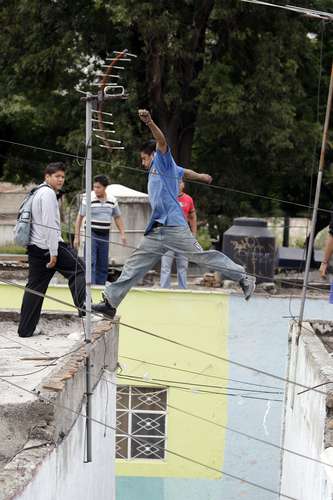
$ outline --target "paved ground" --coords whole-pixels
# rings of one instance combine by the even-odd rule
[[[50,320],[42,318],[39,325],[43,333],[35,337],[26,338],[20,338],[17,333],[17,324],[13,321],[2,321],[0,316],[0,377],[32,391],[43,379],[50,374],[58,362],[57,357],[62,357],[67,353],[73,351],[78,344],[79,334],[83,332],[82,323],[75,319],[54,319]],[[0,381],[0,405],[20,403],[34,399],[34,396],[16,388],[4,381]]]

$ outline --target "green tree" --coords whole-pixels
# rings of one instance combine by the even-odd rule
[[[3,28],[0,34],[2,72],[0,78],[0,133],[3,138],[84,156],[84,107],[75,88],[79,81],[83,90],[91,89],[91,70],[114,49],[126,48],[140,56],[126,71],[129,100],[112,104],[117,131],[127,147],[125,153],[115,153],[110,157],[103,149],[94,146],[94,172],[103,171],[112,175],[112,180],[144,190],[145,177],[138,167],[138,146],[147,133],[136,117],[137,107],[149,107],[159,125],[165,130],[177,163],[213,174],[216,185],[304,203],[308,202],[314,155],[318,150],[322,120],[326,99],[330,59],[332,55],[331,27],[327,27],[323,39],[323,74],[320,97],[319,121],[317,114],[317,92],[322,24],[291,13],[246,4],[236,0],[185,0],[181,2],[160,0],[139,2],[132,0],[43,0],[7,0],[0,4],[0,20]],[[297,209],[280,203],[207,187],[191,186],[191,192],[210,224],[225,227],[235,215],[271,215],[300,213]],[[46,161],[54,160],[55,154],[0,143],[0,172],[4,179],[25,182],[39,178]],[[73,191],[81,189],[83,162],[69,157],[71,166],[68,186]],[[314,8],[330,9],[327,1],[312,2]]]

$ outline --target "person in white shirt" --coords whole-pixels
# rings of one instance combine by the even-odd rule
[[[83,262],[78,256],[75,250],[65,243],[61,237],[60,215],[57,195],[63,186],[65,178],[65,165],[61,162],[55,162],[48,165],[45,170],[45,180],[41,187],[37,190],[32,202],[32,218],[30,240],[27,248],[29,269],[28,281],[23,298],[18,333],[20,337],[31,337],[34,333],[39,320],[44,297],[31,293],[30,290],[45,294],[51,279],[56,271],[60,272],[68,281],[74,303],[78,308],[84,308],[85,298],[85,267]]]
[[[109,253],[109,244],[111,224],[113,219],[120,233],[121,241],[123,245],[127,244],[124,227],[124,224],[118,204],[117,199],[113,196],[107,193],[107,187],[109,184],[109,180],[107,176],[102,174],[94,177],[93,190],[91,204],[91,221],[92,239],[91,243],[92,255],[92,284],[104,285],[107,280],[108,273]],[[84,196],[81,203],[80,210],[76,219],[75,230],[74,247],[78,250],[80,243],[80,235],[82,223],[86,215],[86,197]]]

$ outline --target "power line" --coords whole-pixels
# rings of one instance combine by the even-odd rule
[[[202,254],[200,252],[193,254],[192,252],[191,257],[187,257],[189,261],[195,263],[200,267],[205,267],[210,269],[212,266],[208,264],[200,262],[198,263],[196,258],[194,256],[199,256]],[[136,247],[114,241],[115,240],[109,240],[109,243],[126,248],[134,250],[140,249],[140,247]],[[271,276],[266,276],[262,274],[247,273],[246,272],[247,276],[258,278],[266,278],[270,280],[272,279]],[[319,287],[312,285],[307,284],[307,288],[311,291],[323,292],[323,290]],[[169,250],[176,251],[182,254],[187,256],[188,252],[179,251],[174,247],[167,245],[163,246]],[[53,230],[60,230],[54,227],[37,223],[35,225]],[[226,270],[230,270],[229,266],[219,266],[218,271],[222,272]],[[155,255],[159,257],[163,256],[164,252],[151,251],[151,254]],[[290,287],[290,283],[287,279],[282,279],[278,281],[282,284],[286,284]],[[302,284],[293,283],[293,287],[298,288],[302,288]],[[94,236],[90,238],[99,241],[106,241]],[[81,235],[84,234],[82,231]],[[148,238],[150,236],[145,236]],[[270,295],[267,293],[268,297]]]
[[[218,189],[224,191],[240,194],[247,196],[268,200],[302,208],[313,208],[313,206],[269,196],[246,191],[213,184],[207,184],[202,182],[189,179],[186,182],[200,185],[214,189]],[[41,147],[13,141],[2,139],[0,139],[0,142],[6,143],[19,146],[51,153],[76,159],[77,160],[85,160],[85,157],[81,156],[71,153],[67,153],[59,151]],[[146,174],[146,172],[134,167],[124,166],[126,165],[119,166],[118,164],[117,168],[129,170]],[[94,160],[94,163],[104,164],[109,165],[109,162],[101,160]],[[324,208],[319,208],[320,211],[332,214],[332,211]],[[172,176],[166,176],[164,173],[164,177],[175,178]]]
[[[189,462],[209,470],[214,471],[241,482],[276,495],[278,492],[272,489],[240,477],[217,468],[206,464],[170,449],[157,445],[153,445],[158,448],[185,461]],[[41,400],[49,403],[56,407],[61,408],[83,418],[88,419],[88,417],[82,413],[66,406],[55,402],[52,400],[35,392],[25,388],[17,384],[0,377],[0,380],[16,388],[32,395]],[[89,417],[90,421],[116,432],[116,428],[93,417]],[[300,500],[285,494],[280,493],[281,497],[291,500]],[[138,439],[138,437],[128,433],[123,433],[123,435],[131,438]]]
[[[172,380],[164,379],[153,377],[151,380],[162,382],[170,384],[180,384],[181,386],[185,386],[215,389],[219,389],[232,391],[240,391],[252,393],[275,394],[284,394],[284,391],[266,391],[255,389],[250,389],[239,387],[241,388],[229,387],[225,387],[217,385],[203,384],[192,382],[183,381],[177,380]],[[125,373],[120,376],[127,378],[132,378],[141,379],[141,376],[131,375],[130,374],[126,375]]]
[[[177,371],[205,377],[220,380],[224,380],[238,383],[242,383],[248,385],[273,389],[280,389],[279,387],[266,385],[262,384],[253,383],[241,380],[213,375],[195,371],[185,369],[169,365],[162,364],[160,363],[156,363],[127,356],[120,354],[120,358],[128,359],[132,361],[136,361],[141,363],[164,368]]]
[[[307,389],[309,389],[309,387],[292,380],[271,373],[230,359],[224,357],[196,347],[185,344],[176,340],[172,339],[166,337],[144,329],[130,325],[126,323],[120,322],[120,325],[124,326],[128,328],[139,332],[157,339],[185,348],[185,349],[200,353],[218,360],[229,363],[236,366],[247,369],[266,376],[294,385]],[[321,391],[317,391],[323,394],[326,394]]]
[[[268,386],[261,384],[257,384],[245,381],[241,381],[233,379],[211,375],[207,375],[203,373],[178,368],[140,360],[126,356],[120,356],[124,358],[155,366],[171,369],[178,371],[202,376],[215,379],[235,382],[253,386],[274,389],[279,389],[278,387]],[[45,352],[28,345],[22,343],[15,339],[11,339],[0,333],[0,337],[10,342],[13,342],[27,349],[47,357],[49,361],[57,361],[74,353],[81,349],[81,346],[62,355],[58,356],[50,356]],[[189,383],[185,382],[173,381],[175,383],[187,384],[193,386],[199,386],[232,390],[242,390],[246,392],[266,393],[273,394],[281,394],[284,392],[278,390],[278,392],[255,390],[240,388],[235,388],[216,386],[205,384]],[[21,374],[17,374],[13,373],[9,375],[4,374],[0,376],[11,378],[30,375],[42,371],[51,366],[55,366],[52,363],[39,370]],[[162,379],[155,379],[161,381],[166,381]]]
[[[50,361],[57,359],[61,359],[71,354],[73,354],[77,352],[80,348],[75,349],[66,353],[62,355],[56,356],[50,356],[46,353],[35,348],[29,345],[29,346],[18,341],[19,340],[9,338],[2,334],[0,334],[0,337],[10,342],[13,342],[23,347],[48,357]]]
[[[229,431],[236,434],[272,447],[299,457],[312,461],[321,465],[327,466],[332,468],[333,465],[320,460],[309,456],[281,446],[271,442],[248,434],[243,432],[224,425],[208,419],[199,415],[192,413],[168,403],[168,407],[174,410],[197,419],[215,426]]]
[[[265,401],[283,402],[283,399],[276,399],[260,397],[253,396],[241,394],[235,394],[227,392],[211,391],[206,390],[202,389],[196,389],[198,388],[193,389],[190,387],[178,386],[167,383],[167,386],[171,388],[181,390],[187,392],[198,394],[206,394],[227,396],[234,397],[240,397],[245,399],[249,399]],[[128,376],[124,375],[118,375],[118,377],[123,379],[130,380],[135,380],[135,381],[147,384],[152,384],[160,386],[165,387],[166,384],[164,383],[157,382],[158,379],[153,378],[148,381],[141,377]]]
[[[205,422],[215,426],[229,431],[247,438],[273,447],[282,451],[285,451],[289,453],[300,457],[329,467],[333,467],[333,465],[322,461],[318,459],[309,456],[281,446],[277,444],[272,442],[249,434],[230,427],[219,423],[215,421],[208,419],[200,415],[192,413],[188,411],[168,403],[167,407],[180,412],[187,415]],[[110,380],[104,378],[105,381],[117,387],[123,387],[125,386],[120,386]],[[157,391],[153,393],[149,393],[145,392],[145,394],[158,394],[163,391]],[[165,391],[168,389],[166,387]]]
[[[46,357],[48,361],[57,361],[63,358],[75,353],[81,349],[81,346],[62,355],[56,356],[50,356],[46,353],[30,346],[23,344],[15,339],[11,339],[1,334],[0,333],[0,337],[10,342],[13,342],[33,352],[36,352]],[[17,373],[4,374],[0,374],[4,378],[12,378],[29,376],[43,371],[52,366],[54,366],[54,363],[50,363],[39,369],[34,371],[26,372],[17,374]]]
[[[259,373],[281,381],[289,383],[306,389],[310,389],[310,387],[291,380],[251,366],[235,361],[226,358],[192,346],[177,341],[135,326],[124,323],[119,321],[119,324],[132,330],[134,330],[157,339],[182,347],[186,349],[194,351],[224,362],[232,364],[239,367],[247,369],[256,373]],[[3,282],[15,287],[22,289],[28,292],[48,299],[80,311],[86,312],[86,310],[68,302],[58,299],[47,294],[43,294],[24,286],[13,282],[0,277],[0,282]],[[96,313],[94,311],[90,311],[95,315],[104,318],[102,314]],[[325,395],[324,391],[315,391]]]
[[[229,427],[218,423],[201,416],[191,413],[183,409],[173,406],[168,403],[168,407],[173,409],[216,426],[230,431],[248,438],[271,446],[301,457],[332,467],[332,465],[323,462],[314,458],[307,456],[286,448],[284,448],[276,444],[271,442],[245,433]],[[3,338],[9,341],[11,341],[33,351],[47,356],[47,353],[36,349],[28,345],[24,345],[15,339],[9,339],[3,335],[0,335]],[[0,377],[6,378],[10,378],[20,376],[25,376],[36,373],[54,365],[49,365],[39,370],[28,373],[18,375],[12,374],[10,376],[4,375],[0,375]],[[118,385],[110,380],[106,378],[95,375],[94,377],[97,380],[101,379],[108,383],[117,387]],[[69,354],[77,352],[77,350],[81,349],[81,345],[78,349],[69,352],[62,356],[57,356],[57,359],[55,361]],[[161,393],[167,390],[166,388],[159,391],[149,392],[144,393],[148,395],[151,394],[156,394]],[[136,359],[124,356],[123,357],[130,359]],[[316,387],[310,388],[315,389]],[[127,378],[126,376],[123,378]]]

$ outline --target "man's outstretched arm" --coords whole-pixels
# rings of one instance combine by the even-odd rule
[[[153,136],[156,141],[156,146],[162,153],[166,153],[168,148],[168,143],[167,145],[166,139],[163,133],[159,128],[154,122],[151,117],[150,112],[144,109],[139,109],[138,112],[140,118],[143,122],[150,130]]]
[[[192,170],[188,169],[184,169],[184,176],[185,180],[192,180],[209,184],[212,182],[212,177],[208,174],[202,173],[198,173]]]
[[[326,276],[330,259],[333,253],[333,238],[332,234],[329,233],[327,237],[327,238],[324,250],[324,257],[320,267],[320,274],[323,278]]]

